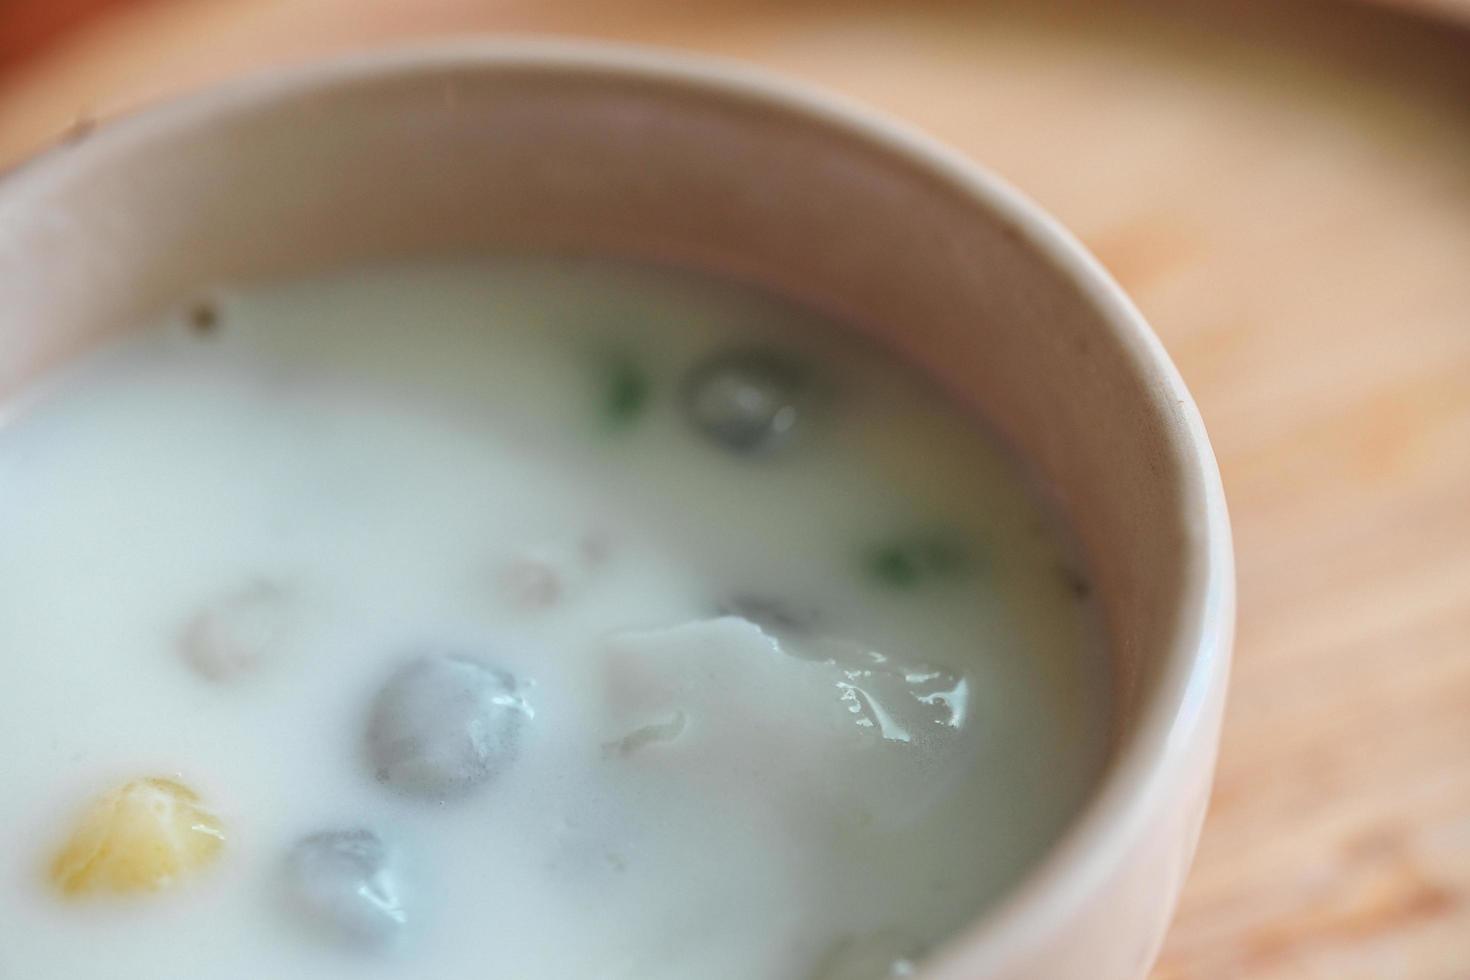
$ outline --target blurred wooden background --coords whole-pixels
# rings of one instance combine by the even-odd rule
[[[1076,229],[1142,304],[1198,397],[1220,458],[1237,531],[1241,593],[1239,644],[1218,787],[1195,869],[1156,979],[1465,980],[1470,977],[1470,32],[1435,14],[1466,13],[1470,0],[1386,0],[1383,7],[1347,2],[1014,2],[731,0],[690,3],[624,0],[162,0],[118,6],[86,0],[0,0],[0,166],[85,118],[255,67],[400,39],[476,31],[555,32],[653,42],[746,58],[856,96],[927,128],[1007,176]]]

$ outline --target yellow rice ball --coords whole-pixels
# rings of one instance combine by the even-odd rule
[[[73,897],[98,890],[122,894],[159,890],[206,866],[218,856],[224,844],[223,826],[217,817],[203,806],[195,792],[177,781],[161,778],[136,779],[96,799],[85,812],[75,830],[52,864],[50,877],[65,895]]]

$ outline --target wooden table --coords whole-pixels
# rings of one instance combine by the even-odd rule
[[[554,31],[664,43],[748,58],[855,95],[926,127],[1011,178],[1078,231],[1143,305],[1199,399],[1222,464],[1237,531],[1241,594],[1239,646],[1217,790],[1197,864],[1156,978],[1463,980],[1470,977],[1470,36],[1433,21],[1335,3],[996,4],[851,0],[824,7],[779,1],[670,4],[647,0],[215,0],[153,3],[110,15],[0,78],[0,162],[12,159],[83,116],[269,63],[395,39],[474,30]],[[1397,0],[1451,8],[1464,0]]]

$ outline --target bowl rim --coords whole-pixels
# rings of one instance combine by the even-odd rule
[[[963,968],[985,974],[1035,950],[1120,868],[1150,819],[1167,803],[1210,718],[1209,706],[1227,686],[1235,617],[1235,572],[1230,523],[1220,473],[1197,406],[1162,343],[1118,283],[1076,237],[1032,199],[970,157],[915,127],[841,94],[729,58],[638,44],[533,35],[418,40],[255,71],[138,108],[67,135],[0,173],[0,211],[98,153],[316,92],[433,72],[517,69],[658,83],[711,97],[761,104],[883,149],[942,182],[1008,224],[1037,254],[1070,281],[1106,324],[1132,371],[1162,388],[1155,404],[1173,408],[1173,418],[1163,418],[1171,477],[1180,481],[1187,550],[1178,613],[1157,687],[1138,709],[1132,735],[1109,762],[1087,801],[1072,815],[1062,836],[1002,897],[937,947],[928,963],[946,963],[961,953]]]

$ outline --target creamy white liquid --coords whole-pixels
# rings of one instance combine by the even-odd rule
[[[1085,795],[1107,751],[1107,670],[1091,603],[1081,598],[1075,563],[1010,463],[958,409],[870,345],[768,295],[690,275],[607,263],[495,258],[383,267],[217,294],[218,324],[203,335],[180,312],[0,408],[0,777],[0,978],[20,980],[331,980],[335,978],[796,980],[894,975],[1004,890],[1051,844]],[[362,746],[369,707],[386,678],[417,653],[450,646],[515,674],[533,714],[505,771],[464,797],[437,802],[397,794],[377,781]],[[62,897],[46,871],[87,802],[133,777],[170,776],[191,785],[222,821],[227,841],[216,863],[156,893]],[[298,838],[332,827],[371,827],[393,850],[406,923],[394,943],[366,951],[323,935],[282,901],[283,860]],[[776,348],[811,368],[814,392],[789,446],[753,459],[714,446],[682,416],[681,381],[702,358],[729,346]],[[191,624],[263,586],[287,610],[264,625],[225,623],[266,655],[207,674],[181,650]],[[963,553],[957,567],[913,576],[881,558],[885,545],[939,534]],[[785,603],[798,628],[762,628],[730,615],[735,597]]]

